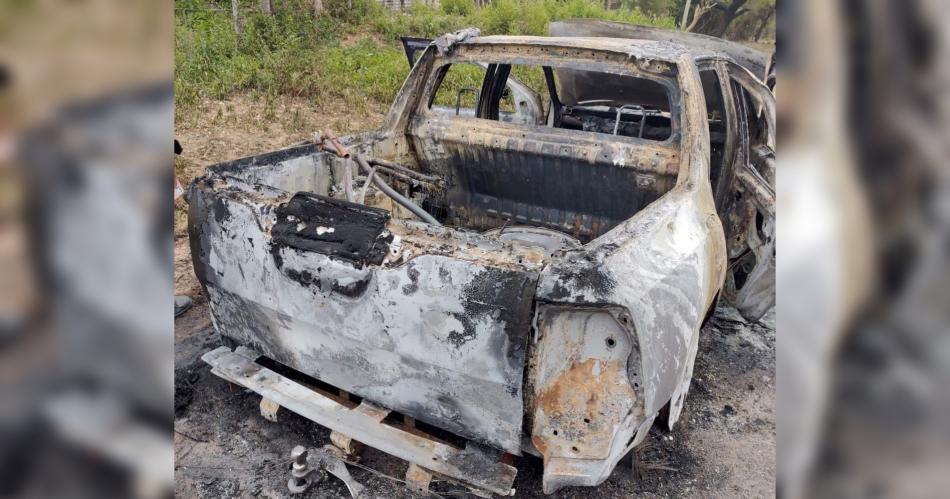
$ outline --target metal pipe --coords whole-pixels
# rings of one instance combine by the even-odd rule
[[[343,180],[345,197],[348,202],[353,202],[355,198],[352,186],[353,181],[351,168],[349,163],[345,161],[344,165]]]
[[[643,107],[639,105],[631,104],[625,104],[618,108],[616,116],[615,127],[614,125],[613,135],[617,135],[618,133],[621,115],[622,111],[625,109],[637,109],[641,111],[641,119],[640,128],[642,133],[644,111]]]
[[[361,190],[358,202],[361,204],[365,204],[365,197],[369,187],[375,176],[376,170],[375,166],[370,172]]]
[[[380,165],[374,163],[373,160],[367,160],[367,163],[374,166],[378,173],[384,173],[416,186],[420,183],[434,183],[435,181],[424,180],[410,176],[399,171]]]
[[[427,175],[396,163],[385,160],[373,158],[371,158],[367,161],[371,164],[398,171],[410,176],[412,176],[420,180],[435,182],[441,180],[440,177],[433,175]]]
[[[441,225],[434,217],[405,197],[397,192],[378,176],[373,175],[372,182],[382,191],[393,200],[407,209],[424,221],[430,224],[440,226]],[[358,155],[353,156],[358,165],[368,174],[373,171],[365,159]]]
[[[324,130],[322,134],[322,139],[329,141],[335,150],[337,155],[343,158],[350,158],[350,153],[346,147],[339,142],[337,136],[333,132],[328,130]]]
[[[381,173],[385,173],[392,176],[400,179],[406,182],[414,184],[421,182],[419,179],[414,178],[402,173],[386,167],[378,165],[375,165],[375,168]]]
[[[345,159],[350,157],[350,153],[337,139],[332,131],[327,130],[325,131],[319,131],[315,133],[315,140],[322,148],[323,141],[329,141],[333,148],[333,152],[340,157]],[[342,181],[344,189],[345,197],[348,202],[354,202],[355,196],[352,187],[353,178],[349,164],[345,164]]]
[[[680,24],[680,30],[685,30],[687,21],[688,20],[691,3],[691,0],[686,0],[683,13]]]

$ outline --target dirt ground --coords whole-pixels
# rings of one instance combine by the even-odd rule
[[[517,497],[600,497],[775,497],[775,345],[774,314],[755,324],[746,324],[732,308],[720,307],[701,335],[693,382],[680,420],[671,432],[658,422],[644,445],[623,460],[608,480],[597,488],[568,488],[550,496],[541,494],[541,460],[528,456],[519,459],[516,483]],[[298,443],[313,448],[329,443],[329,430],[283,409],[276,424],[263,419],[258,409],[260,397],[212,375],[199,356],[221,344],[211,324],[206,299],[192,272],[186,229],[186,205],[179,200],[175,218],[175,293],[193,296],[196,306],[175,321],[176,496],[214,498],[288,497],[289,451]],[[239,97],[226,102],[208,102],[192,117],[180,119],[175,133],[185,150],[175,165],[179,178],[185,186],[209,164],[288,146],[308,139],[316,129],[329,128],[340,134],[370,129],[382,120],[384,110],[361,112],[359,121],[348,118],[344,111],[295,100],[267,103],[248,97]],[[408,464],[369,447],[362,454],[361,465],[372,470],[350,467],[353,477],[368,487],[369,497],[390,498],[413,497],[397,479],[402,479]],[[300,496],[308,498],[349,497],[343,483],[331,477]],[[460,488],[444,482],[432,486],[442,497],[473,497]]]
[[[204,172],[205,168],[213,164],[292,146],[311,139],[317,130],[330,130],[339,135],[372,129],[381,125],[386,108],[372,108],[350,111],[341,104],[317,103],[303,98],[281,97],[274,99],[261,98],[247,94],[235,96],[225,101],[207,101],[200,103],[185,116],[177,116],[175,135],[183,147],[183,153],[175,159],[176,176],[184,187]],[[200,299],[200,287],[192,271],[187,234],[187,204],[180,198],[176,203],[174,220],[175,228],[174,278],[176,294],[186,294]]]

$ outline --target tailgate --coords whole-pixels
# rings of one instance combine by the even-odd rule
[[[208,289],[215,326],[220,333],[290,367],[383,406],[467,438],[520,455],[523,412],[522,389],[525,356],[536,284],[543,257],[539,250],[521,247],[479,234],[390,219],[386,211],[306,193],[297,193],[285,203],[200,188],[191,205],[192,228],[200,233],[195,258],[201,260],[199,277]]]

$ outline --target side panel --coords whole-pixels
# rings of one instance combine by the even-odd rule
[[[540,353],[534,375],[528,382],[534,384],[533,407],[528,408],[534,418],[533,441],[545,458],[544,491],[549,493],[570,485],[592,486],[604,482],[619,460],[643,439],[662,407],[670,402],[670,426],[678,417],[691,379],[702,319],[722,282],[725,256],[721,223],[715,215],[708,185],[698,190],[674,189],[660,200],[584,248],[570,251],[543,271],[538,289],[540,338],[535,347]],[[566,385],[576,394],[552,403],[551,392],[563,393]],[[586,413],[563,403],[575,399],[587,400]]]
[[[520,254],[480,236],[456,233],[450,229],[394,227],[391,220],[382,238],[389,254],[382,266],[348,260],[273,241],[269,232],[283,226],[281,240],[311,239],[313,228],[300,206],[254,192],[242,192],[200,183],[193,185],[190,219],[196,273],[208,292],[215,328],[223,335],[309,375],[394,410],[465,437],[520,455],[523,411],[522,380],[532,304],[541,256]],[[297,239],[288,234],[287,216],[299,224]],[[441,252],[419,246],[422,241],[437,241]],[[495,255],[480,260],[474,254]]]

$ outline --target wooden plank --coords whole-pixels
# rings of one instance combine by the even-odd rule
[[[280,408],[280,405],[273,401],[266,398],[267,397],[262,397],[260,403],[260,411],[262,416],[266,419],[272,422],[277,422],[277,415]]]
[[[363,443],[399,458],[472,486],[501,495],[511,495],[517,468],[499,462],[489,449],[470,442],[466,448],[462,450],[380,423],[379,410],[369,405],[350,409],[329,398],[256,363],[244,355],[232,352],[226,346],[204,354],[202,359],[211,366],[213,373],[231,382],[252,390],[283,407],[326,427],[352,437]]]

